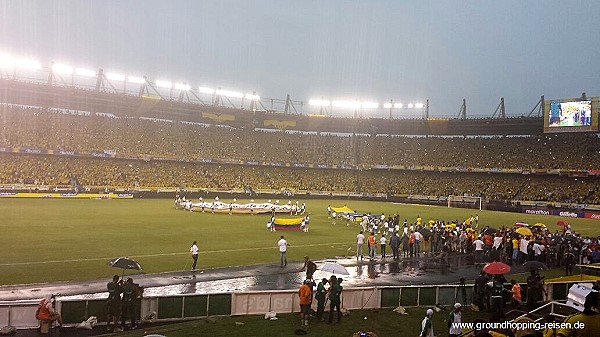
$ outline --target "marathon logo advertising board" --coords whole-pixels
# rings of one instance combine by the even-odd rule
[[[531,209],[523,209],[523,213],[527,214],[542,215],[550,215],[550,211],[549,210]]]

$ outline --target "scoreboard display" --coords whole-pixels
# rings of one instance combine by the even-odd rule
[[[589,132],[598,131],[599,127],[598,101],[598,97],[594,97],[583,99],[579,98],[573,99],[564,99],[544,101],[544,132],[548,133],[569,132]]]

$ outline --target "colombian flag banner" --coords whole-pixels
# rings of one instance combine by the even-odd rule
[[[301,230],[301,225],[303,220],[303,216],[298,218],[275,218],[274,225],[276,230]]]

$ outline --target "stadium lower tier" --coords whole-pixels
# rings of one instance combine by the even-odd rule
[[[141,188],[157,189],[161,188],[271,190],[322,192],[387,193],[391,194],[443,196],[450,195],[465,195],[478,196],[492,200],[524,200],[587,204],[600,204],[600,178],[594,176],[577,178],[554,175],[530,175],[499,173],[435,172],[379,169],[357,170],[207,164],[175,161],[137,160],[22,154],[0,154],[0,185],[7,187],[22,184],[48,187],[61,186],[73,188],[96,189],[108,187],[136,189]]]

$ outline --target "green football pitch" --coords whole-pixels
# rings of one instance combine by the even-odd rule
[[[200,248],[199,265],[201,269],[217,267],[278,263],[278,241],[281,234],[289,241],[288,260],[301,260],[304,255],[310,255],[312,259],[330,258],[354,253],[355,239],[360,226],[343,221],[333,224],[327,217],[327,206],[347,206],[359,212],[397,214],[413,223],[419,214],[423,219],[462,220],[477,213],[480,218],[480,226],[487,225],[494,227],[509,226],[518,221],[533,223],[544,222],[552,232],[561,228],[556,225],[557,217],[415,205],[407,205],[369,201],[333,200],[306,200],[307,210],[311,219],[309,232],[293,231],[270,232],[265,229],[270,215],[237,215],[202,213],[176,210],[172,199],[146,200],[141,199],[125,200],[1,199],[0,206],[2,236],[4,243],[0,245],[0,284],[14,284],[107,278],[114,274],[115,270],[106,264],[112,258],[122,256],[135,258],[143,267],[145,274],[189,269],[191,260],[189,251],[192,241],[197,240]],[[585,235],[600,236],[600,221],[585,219],[570,219],[573,229]]]

